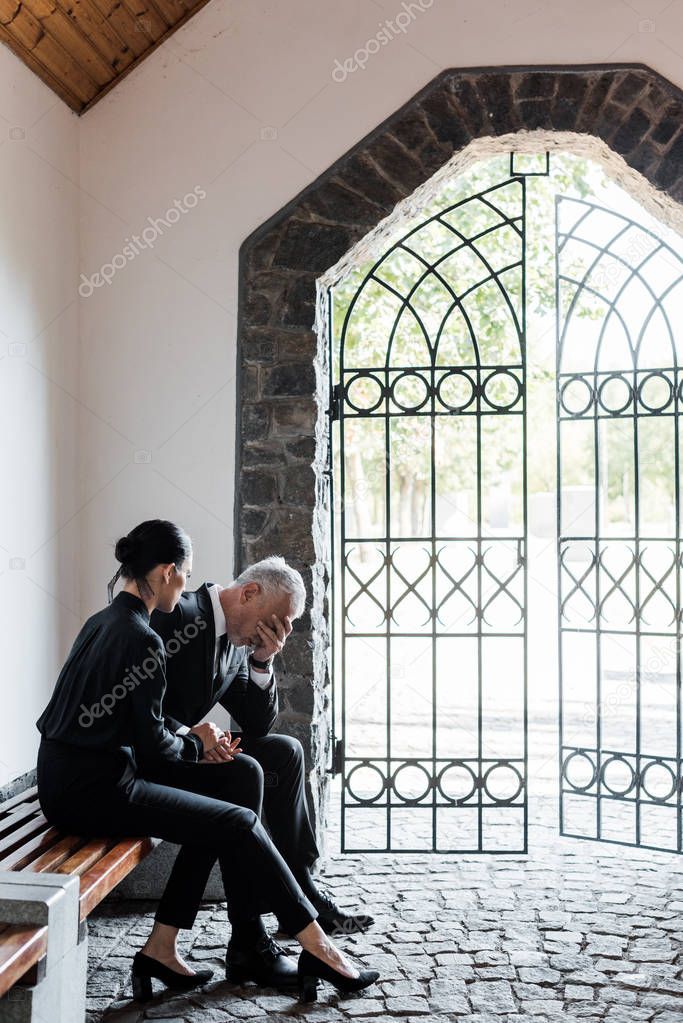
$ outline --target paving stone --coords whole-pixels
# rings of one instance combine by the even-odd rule
[[[474,1009],[496,1013],[509,1013],[516,1009],[510,984],[502,981],[484,982],[476,981],[468,986],[467,993]]]
[[[343,1005],[343,1013],[352,1017],[382,1015],[385,1013],[384,1002],[381,998],[362,997],[362,998],[344,1000]]]
[[[532,984],[553,984],[559,982],[561,975],[559,971],[552,969],[535,967],[537,968],[519,968],[518,973],[520,981]]]
[[[185,996],[162,995],[140,1008],[129,1001],[129,963],[148,935],[154,917],[149,904],[104,901],[90,920],[88,1023],[141,1023],[145,1020],[196,1023],[286,1023],[301,1019],[309,1023],[377,1023],[381,1019],[420,1023],[552,1023],[556,1020],[596,1023],[683,1023],[683,860],[555,841],[551,827],[532,831],[529,856],[484,857],[329,856],[323,881],[343,905],[357,905],[360,899],[372,909],[377,922],[368,934],[343,938],[343,946],[355,959],[380,970],[380,983],[362,994],[342,998],[325,984],[315,1004],[301,1007],[295,997],[246,985],[237,989],[222,982],[220,965],[230,932],[224,905],[208,903],[183,947],[191,960],[216,964],[216,981]],[[274,931],[278,923],[269,915],[266,925]],[[290,940],[285,943],[295,955],[299,946]]]
[[[469,1009],[465,982],[459,981],[446,981],[437,979],[430,982],[429,987],[429,1001],[432,1011],[436,1013],[467,1013]]]
[[[386,1008],[389,1012],[401,1014],[427,1015],[431,1013],[430,1006],[426,998],[386,998]]]

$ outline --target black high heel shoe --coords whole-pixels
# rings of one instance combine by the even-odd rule
[[[319,979],[325,980],[332,984],[338,991],[346,993],[360,991],[375,982],[379,977],[379,972],[375,970],[359,970],[359,977],[352,978],[340,973],[332,967],[303,948],[300,954],[298,964],[299,997],[301,1002],[314,1002],[317,998],[317,988]]]
[[[134,957],[132,969],[132,978],[133,998],[137,1001],[149,1000],[153,995],[152,978],[160,979],[170,990],[186,991],[205,983],[213,977],[213,971],[209,969],[198,970],[192,975],[181,974],[153,958],[148,956],[141,952],[137,952]]]

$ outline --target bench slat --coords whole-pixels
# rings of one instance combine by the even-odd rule
[[[87,840],[77,836],[65,836],[54,845],[48,849],[28,866],[27,872],[53,872],[82,846]]]
[[[35,786],[5,801],[0,804],[0,813],[3,813],[12,809],[12,808],[37,796],[37,786]]]
[[[48,828],[48,830],[27,841],[14,851],[0,860],[0,870],[19,870],[30,869],[30,863],[45,849],[59,840],[60,834],[56,828]]]
[[[41,809],[37,800],[35,800],[17,807],[6,816],[0,818],[0,835],[4,836],[10,833],[18,827],[22,822],[41,813]]]
[[[0,855],[9,853],[13,851],[23,844],[24,840],[32,837],[39,832],[48,830],[49,825],[42,813],[37,816],[21,827],[0,839]]]
[[[154,840],[150,838],[135,838],[121,840],[101,859],[81,877],[80,900],[80,919],[85,920],[92,910],[146,855],[152,851],[155,846]]]
[[[57,872],[80,876],[96,863],[117,844],[117,840],[112,838],[91,840],[57,867]]]
[[[47,926],[22,925],[10,925],[0,932],[0,997],[4,995],[17,981],[47,953],[47,938],[48,930]]]

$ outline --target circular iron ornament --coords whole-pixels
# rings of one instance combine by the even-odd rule
[[[661,759],[657,758],[649,762],[640,773],[640,785],[642,789],[651,800],[658,803],[666,803],[676,793],[677,787],[676,775],[672,768]],[[653,769],[658,767],[667,772],[671,780],[671,786],[668,792],[664,795],[656,795],[648,789],[646,781],[648,773]]]
[[[514,407],[521,397],[522,389],[521,381],[509,370],[505,369],[499,369],[492,373],[487,379],[484,385],[484,397],[488,405],[492,408],[498,411],[508,411]],[[489,389],[493,382],[499,381],[504,378],[508,378],[513,381],[515,388],[515,392],[511,400],[505,403],[495,403],[489,396]]]
[[[390,782],[392,790],[399,800],[406,805],[417,805],[427,796],[432,787],[432,777],[423,765],[415,762],[411,762],[400,765],[392,775]],[[398,783],[398,779],[402,772],[414,769],[422,772],[426,778],[426,786],[423,792],[418,796],[411,796],[405,795],[399,790]]]
[[[654,413],[660,412],[666,409],[672,401],[674,393],[674,389],[673,385],[666,375],[660,371],[654,371],[647,374],[641,381],[638,386],[637,392],[638,400],[643,408]],[[646,401],[643,395],[645,388],[651,380],[662,380],[666,386],[667,392],[665,400],[657,404],[651,404]]]
[[[497,805],[508,805],[514,802],[521,793],[524,786],[524,780],[519,770],[513,765],[507,761],[501,761],[490,766],[485,773],[482,779],[482,787],[484,791],[488,796]],[[508,770],[517,776],[517,788],[512,796],[503,798],[495,796],[488,788],[490,777],[495,771]]]
[[[346,778],[346,786],[350,796],[362,805],[371,805],[376,802],[383,794],[387,786],[385,777],[381,770],[374,764],[369,761],[363,761],[352,768],[349,772]],[[363,797],[354,792],[351,780],[354,774],[361,769],[367,769],[374,772],[379,776],[380,782],[380,786],[378,792],[374,795],[370,797]]]
[[[420,374],[412,371],[407,371],[394,379],[390,387],[390,395],[392,400],[396,406],[405,412],[415,412],[421,409],[428,402],[430,395],[430,388],[428,384]],[[423,390],[423,398],[412,404],[403,404],[396,396],[396,389],[403,383],[410,380],[414,380],[418,381],[420,386]]]
[[[577,792],[586,792],[594,785],[597,777],[597,771],[596,764],[586,752],[582,750],[575,750],[564,761],[562,767],[562,773],[565,780],[572,789]],[[569,776],[569,766],[574,759],[586,761],[590,768],[590,778],[586,785],[580,785],[573,781]]]
[[[604,411],[612,415],[620,415],[628,408],[633,399],[633,392],[630,384],[622,374],[618,373],[612,373],[601,383],[598,389],[598,400]],[[614,380],[623,385],[625,389],[626,398],[623,404],[619,405],[614,404],[611,406],[605,401],[604,394],[605,388],[609,386]]]
[[[627,761],[623,755],[616,754],[608,757],[602,765],[600,773],[600,779],[603,786],[613,795],[617,797],[625,797],[633,790],[636,784],[636,773],[632,765]],[[630,774],[629,782],[625,788],[613,788],[606,780],[606,773],[608,768],[614,763],[623,764],[627,768]]]
[[[476,385],[468,374],[461,370],[453,370],[442,376],[437,385],[436,392],[438,398],[442,405],[450,411],[455,412],[461,412],[466,410],[474,401],[476,397],[477,391]],[[451,401],[447,401],[442,392],[442,388],[447,387],[454,379],[464,381],[469,385],[470,391],[469,396],[466,401],[455,404]]]
[[[564,411],[569,415],[573,417],[579,417],[584,415],[590,408],[594,401],[594,394],[593,389],[586,379],[579,375],[574,375],[565,381],[561,388],[560,395],[560,403]],[[571,408],[568,402],[571,398],[571,393],[568,397],[567,390],[572,387],[578,399],[580,396],[581,387],[585,392],[585,396],[581,396],[582,400],[585,400],[585,405],[581,406],[580,401],[578,407]]]
[[[478,786],[477,776],[472,767],[462,760],[458,760],[444,766],[436,778],[436,787],[445,800],[452,805],[463,805],[476,794]],[[445,778],[449,771],[454,771],[460,769],[469,774],[471,779],[471,788],[466,794],[456,797],[450,795],[444,790],[443,783]]]
[[[369,414],[379,408],[385,395],[385,389],[382,383],[373,375],[369,372],[360,372],[353,376],[346,385],[344,392],[346,403],[359,414]],[[374,404],[365,406],[359,406],[352,401],[350,395],[351,390],[355,383],[360,380],[370,380],[372,384],[376,386],[380,395]]]

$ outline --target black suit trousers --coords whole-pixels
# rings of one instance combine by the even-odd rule
[[[304,758],[301,742],[289,736],[271,734],[260,737],[242,736],[241,753],[230,763],[205,765],[181,764],[159,769],[170,785],[187,778],[192,781],[192,772],[201,767],[212,788],[211,793],[220,799],[248,807],[258,814],[262,811],[273,842],[294,875],[313,864],[319,855],[309,815],[305,791]],[[216,858],[215,851],[192,844],[183,846],[178,854],[156,916],[158,922],[181,928],[192,927]],[[228,914],[233,925],[250,920],[262,912],[277,912],[264,888],[250,906],[227,888]]]
[[[38,789],[41,806],[50,824],[68,832],[92,836],[154,836],[195,850],[204,857],[219,861],[230,911],[238,920],[249,916],[260,897],[266,899],[285,929],[296,934],[318,916],[266,832],[258,816],[258,774],[245,763],[238,768],[242,773],[240,792],[247,792],[247,777],[251,775],[249,797],[254,806],[238,805],[222,797],[227,789],[223,776],[231,766],[169,761],[162,765],[163,783],[142,776],[132,754],[123,750],[112,753],[89,751],[43,739],[38,756]]]

